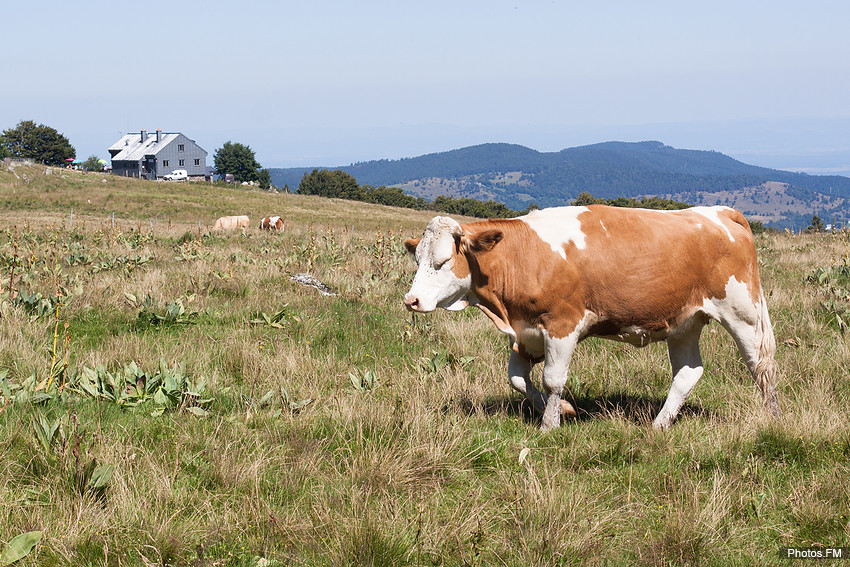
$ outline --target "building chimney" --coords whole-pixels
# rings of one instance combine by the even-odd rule
[[[158,144],[161,140],[161,129],[157,128],[156,133],[156,141]]]
[[[141,130],[140,135],[141,143],[144,144],[146,140],[147,136],[147,131],[145,130]]]

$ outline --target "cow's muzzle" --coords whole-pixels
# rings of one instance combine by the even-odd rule
[[[421,304],[419,298],[413,295],[407,295],[404,299],[404,304],[408,311],[421,311]]]

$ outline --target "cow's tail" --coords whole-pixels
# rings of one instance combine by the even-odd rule
[[[759,338],[758,360],[755,367],[754,376],[756,383],[764,397],[766,407],[775,417],[781,413],[778,403],[775,387],[776,364],[775,360],[776,344],[764,294],[760,293],[757,314],[757,331]]]

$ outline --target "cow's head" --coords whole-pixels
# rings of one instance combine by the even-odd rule
[[[452,218],[437,216],[429,222],[422,237],[418,239],[410,239],[405,242],[405,246],[414,256],[418,264],[418,269],[410,290],[403,299],[408,310],[423,312],[429,312],[439,307],[451,310],[461,310],[469,304],[468,294],[471,290],[472,281],[469,262],[466,254],[490,250],[502,237],[501,231],[490,231],[472,236],[466,234],[461,226]]]

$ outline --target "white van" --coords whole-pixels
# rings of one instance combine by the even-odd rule
[[[173,181],[177,181],[189,179],[188,178],[187,170],[183,169],[178,169],[173,171],[169,174],[162,176],[162,180]]]

